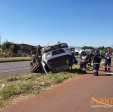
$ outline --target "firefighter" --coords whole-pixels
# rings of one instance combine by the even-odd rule
[[[94,76],[98,76],[99,66],[100,66],[101,58],[99,51],[100,50],[95,50],[94,52],[94,56],[92,57],[93,59],[93,72]]]
[[[81,72],[83,69],[83,73],[86,74],[86,65],[88,61],[88,56],[84,50],[81,54],[80,59],[80,66],[79,71]]]
[[[92,58],[94,55],[93,50],[91,50],[89,54],[89,59],[88,66],[90,66],[91,68],[92,62]]]
[[[104,62],[105,68],[105,72],[108,72],[108,75],[110,73],[110,69],[111,63],[112,54],[110,49],[107,49],[107,51],[105,55],[105,64]]]
[[[70,49],[71,54],[69,58],[69,66],[72,70],[72,65],[75,64],[79,63],[78,62],[75,57],[75,55],[74,51]]]
[[[77,61],[75,56],[75,52],[73,50],[71,51],[72,59],[73,63],[76,64],[79,62]]]

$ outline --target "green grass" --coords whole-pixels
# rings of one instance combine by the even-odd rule
[[[112,57],[112,61],[113,63],[113,59]]]
[[[79,73],[78,75],[75,68],[79,68],[79,63],[78,65],[74,65],[72,70],[62,72],[58,73],[49,73],[49,75],[41,74],[37,74],[33,73],[20,75],[7,77],[3,78],[0,78],[0,107],[6,106],[6,105],[11,103],[14,102],[15,99],[21,97],[19,96],[24,96],[22,99],[26,96],[30,97],[34,95],[36,95],[50,87],[56,84],[62,83],[64,80],[75,77],[79,76]],[[102,60],[103,62],[105,61],[103,60]],[[113,58],[112,61],[113,63]]]
[[[0,58],[0,63],[6,62],[10,62],[23,61],[28,61],[32,58],[30,57],[10,57],[8,58]]]
[[[16,98],[15,97],[23,96],[21,95],[30,96],[28,95],[32,96],[35,95],[48,88],[49,87],[54,86],[52,85],[58,84],[64,81],[64,80],[80,75],[75,72],[72,73],[67,71],[63,71],[65,72],[55,73],[50,73],[49,75],[41,74],[35,74],[33,73],[15,76],[6,77],[4,78],[0,78],[0,107],[2,107],[6,105],[10,102],[14,102],[12,101]]]

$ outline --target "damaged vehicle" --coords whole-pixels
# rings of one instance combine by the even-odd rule
[[[52,46],[42,47],[40,45],[33,49],[32,54],[34,54],[31,59],[30,66],[30,71],[33,73],[44,73],[48,74],[49,71],[53,72],[57,72],[61,71],[66,70],[69,68],[70,60],[71,52],[70,52],[67,44],[65,43],[57,43],[57,44]]]

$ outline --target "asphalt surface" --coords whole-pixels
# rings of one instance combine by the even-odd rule
[[[19,62],[12,62],[4,63],[0,63],[0,77],[12,76],[17,75],[23,74],[30,73],[30,61],[23,61]],[[81,59],[77,58],[79,64],[80,61],[80,60]]]
[[[13,75],[17,75],[21,74],[28,73],[30,69],[30,62],[28,61],[23,61],[21,62],[12,62],[4,63],[0,63],[0,77],[3,77]]]
[[[20,102],[16,104],[10,105],[5,108],[3,108],[0,112],[113,112],[113,106],[111,107],[92,107],[92,103],[91,102],[92,98],[113,98],[113,76],[107,76],[107,72],[106,74],[103,70],[105,68],[101,68],[99,74],[99,76],[93,76],[91,71],[89,74],[82,75],[75,78],[70,79],[65,81],[62,83],[57,85],[46,91],[42,92],[42,93],[27,100]],[[113,71],[113,66],[112,69]]]

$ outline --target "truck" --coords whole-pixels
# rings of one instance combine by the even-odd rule
[[[40,45],[33,49],[32,52],[32,56],[30,64],[30,71],[33,73],[44,73],[48,74],[49,71],[50,73],[50,71],[54,73],[57,72],[64,71],[62,70],[67,70],[69,68],[70,60],[71,53],[68,47],[67,43],[58,43],[56,44],[51,46],[41,47]]]

